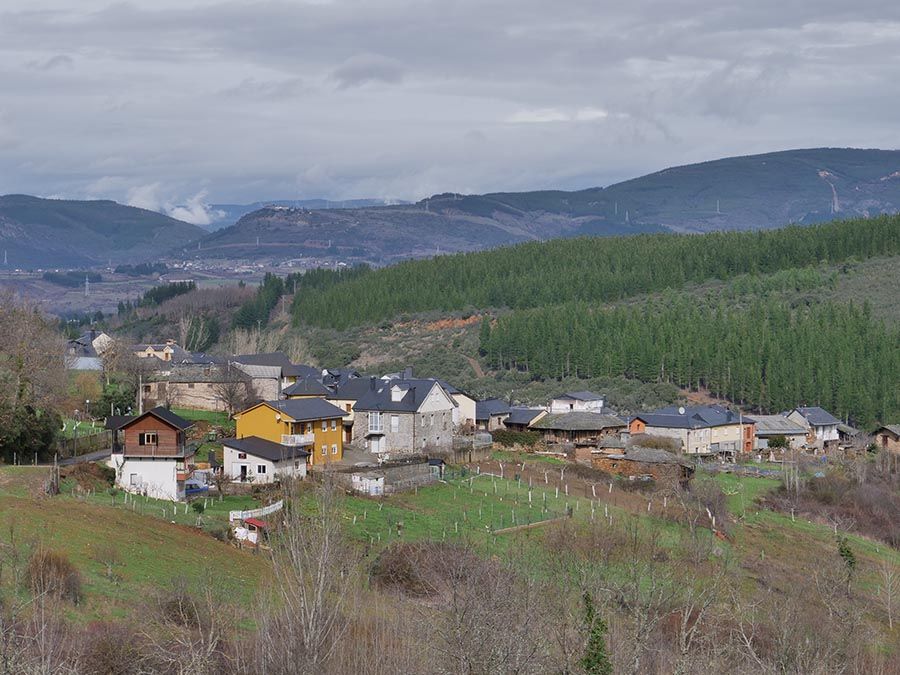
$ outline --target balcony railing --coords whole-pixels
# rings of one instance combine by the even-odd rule
[[[287,446],[298,446],[311,445],[315,443],[315,438],[314,434],[283,434],[281,437],[281,444]]]
[[[192,465],[186,467],[176,468],[176,481],[185,481],[192,477],[195,467]]]

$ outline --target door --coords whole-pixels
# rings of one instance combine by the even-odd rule
[[[242,482],[246,481],[247,477],[248,466],[246,465],[240,465],[240,472],[239,477]]]

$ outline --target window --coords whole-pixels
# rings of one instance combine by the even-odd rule
[[[399,431],[399,415],[391,415],[391,432],[396,433]]]
[[[257,465],[257,474],[266,474],[266,466],[264,465]]]
[[[327,445],[322,445],[321,448],[321,452],[322,456],[326,456],[327,454]]]
[[[139,434],[138,442],[140,446],[149,445],[157,445],[158,441],[157,432],[144,432]]]
[[[195,388],[195,384],[193,383],[188,383],[187,388],[189,389],[193,389]]]
[[[336,420],[332,419],[334,420],[331,420],[331,430],[334,431],[337,429]]]
[[[139,483],[139,475],[136,473],[132,473],[131,472],[129,481],[131,486],[137,486]]]
[[[327,431],[327,420],[322,420],[322,432]]]
[[[338,453],[338,448],[337,444],[332,444],[331,449],[332,455],[337,455]]]
[[[244,452],[239,452],[238,455],[238,459],[246,459],[246,453]]]
[[[143,388],[145,394],[150,394],[151,392],[151,385],[147,384],[149,385],[144,385]]]
[[[347,403],[349,404],[345,404],[345,409],[347,412],[351,412],[351,404]]]
[[[368,431],[371,433],[379,433],[383,431],[383,420],[381,412],[370,412],[368,416]]]
[[[313,433],[313,427],[312,423],[307,423],[306,428],[306,433],[309,434]]]

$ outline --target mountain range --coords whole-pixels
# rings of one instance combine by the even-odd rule
[[[299,209],[314,209],[318,210],[333,209],[353,209],[367,207],[385,206],[398,203],[407,203],[381,199],[357,199],[341,201],[334,201],[323,199],[308,199],[304,200],[280,200],[260,201],[248,204],[210,204],[208,210],[213,216],[213,221],[204,228],[213,231],[235,224],[240,218],[249,213],[268,207],[287,207]]]
[[[526,241],[589,235],[615,235],[662,231],[691,232],[743,229],[759,229],[900,211],[900,151],[820,148],[735,157],[675,167],[605,187],[573,191],[552,190],[475,195],[439,194],[415,203],[387,205],[381,200],[358,200],[343,203],[320,200],[286,200],[245,205],[213,204],[210,209],[221,214],[220,223],[237,217],[236,223],[211,233],[200,228],[154,212],[105,201],[48,200],[24,195],[0,196],[0,245],[8,257],[8,267],[90,266],[111,261],[131,261],[170,255],[219,259],[243,259],[312,257],[321,260],[386,264],[403,259],[459,251],[473,251]]]
[[[226,257],[303,256],[384,263],[443,252],[477,250],[524,241],[588,235],[615,235],[659,231],[692,232],[779,227],[789,223],[810,223],[900,211],[900,151],[819,148],[736,157],[671,168],[606,187],[567,192],[556,190],[476,195],[439,194],[413,204],[324,211],[271,205],[243,216],[236,224],[204,238],[202,255]]]
[[[148,258],[157,259],[160,254],[206,234],[201,228],[152,211],[123,205],[107,200],[87,201],[46,199],[25,195],[0,195],[0,249],[7,268],[90,267],[109,262],[143,261]]]

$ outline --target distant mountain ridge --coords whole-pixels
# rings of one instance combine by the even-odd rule
[[[113,261],[131,261],[149,256],[154,259],[205,234],[201,228],[156,212],[123,205],[108,200],[86,201],[47,199],[25,195],[0,195],[0,263],[6,257],[6,268],[86,267]]]
[[[379,199],[357,199],[337,201],[322,199],[308,199],[304,200],[277,200],[259,201],[248,204],[210,204],[208,211],[213,214],[214,220],[205,228],[214,231],[235,224],[240,218],[249,213],[268,207],[286,207],[302,209],[351,209],[398,204],[404,204],[408,202]]]
[[[413,204],[323,211],[272,205],[243,216],[237,223],[203,239],[203,256],[240,257],[303,256],[382,263],[446,252],[479,250],[523,241],[587,235],[614,235],[661,231],[694,232],[778,227],[790,223],[814,223],[845,217],[864,217],[900,211],[900,151],[818,148],[727,158],[667,169],[610,186],[570,192],[554,190],[476,195],[440,194]]]

